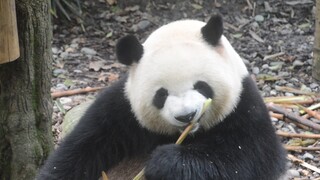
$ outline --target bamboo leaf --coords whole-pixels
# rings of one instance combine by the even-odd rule
[[[62,112],[64,115],[66,112],[66,111],[61,103],[59,99],[58,98],[55,102],[55,103],[57,106],[60,112]]]

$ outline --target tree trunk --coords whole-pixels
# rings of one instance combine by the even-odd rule
[[[315,30],[314,50],[314,57],[312,75],[314,79],[320,80],[320,0],[316,0],[316,5]]]
[[[12,62],[0,65],[0,179],[25,180],[30,179],[34,179],[39,167],[47,157],[49,152],[52,148],[51,115],[52,117],[52,103],[50,94],[51,78],[51,65],[52,61],[51,52],[51,43],[52,37],[51,24],[49,10],[50,0],[16,0],[17,19],[20,49],[20,58]]]

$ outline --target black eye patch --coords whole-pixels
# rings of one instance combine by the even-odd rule
[[[197,81],[194,85],[194,89],[198,91],[200,93],[207,98],[213,98],[214,93],[212,89],[206,82],[202,81]]]
[[[159,88],[161,89],[157,90],[155,95],[153,99],[153,105],[159,109],[162,109],[163,108],[168,95],[168,91],[165,89],[163,88]]]

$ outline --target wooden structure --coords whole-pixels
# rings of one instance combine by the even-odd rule
[[[314,54],[313,61],[313,67],[312,74],[313,78],[319,80],[320,82],[320,0],[316,0],[316,9],[315,26],[315,36],[314,45],[313,56]]]
[[[19,49],[19,45],[17,27],[16,15],[15,4],[15,0],[0,0],[0,64],[13,61],[17,59],[20,55]]]

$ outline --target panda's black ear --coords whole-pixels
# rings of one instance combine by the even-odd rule
[[[141,58],[143,54],[143,47],[142,45],[135,36],[131,35],[127,35],[119,40],[116,46],[116,54],[118,59],[120,63],[127,65],[130,65],[135,62],[138,62]]]
[[[210,44],[214,46],[218,45],[223,32],[223,20],[220,14],[214,14],[212,16],[204,27],[202,27],[201,32],[203,36],[204,39]]]

